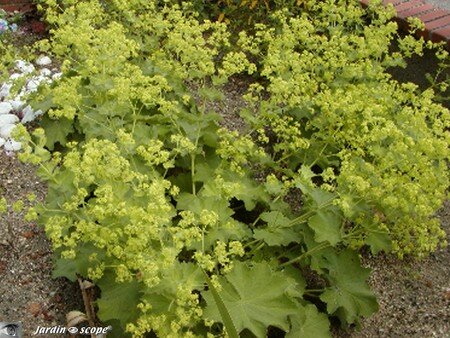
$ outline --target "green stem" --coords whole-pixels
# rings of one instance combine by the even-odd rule
[[[261,243],[256,247],[249,252],[249,254],[250,256],[254,254],[255,252],[259,250],[263,247],[264,247],[265,243],[263,242]]]
[[[305,293],[319,293],[324,291],[324,289],[307,289],[306,288]]]
[[[250,247],[252,245],[257,243],[261,241],[260,239],[256,239],[254,240],[249,242],[244,245],[244,248]]]
[[[330,246],[330,244],[326,242],[324,242],[316,246],[308,251],[305,252],[299,256],[286,262],[279,265],[280,268],[296,263],[300,261],[307,256],[308,256],[317,251],[319,251],[326,248]]]
[[[192,189],[192,194],[195,195],[196,195],[196,189],[194,176],[195,174],[195,153],[193,154],[191,154],[191,171]]]
[[[332,205],[332,201],[336,198],[333,197],[333,198],[326,202],[320,205],[319,204],[315,210],[312,210],[292,220],[291,221],[289,225],[292,226],[298,223],[298,224],[306,222],[308,218],[312,216],[318,212],[318,211],[331,205]]]

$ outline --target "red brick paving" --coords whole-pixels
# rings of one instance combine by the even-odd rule
[[[435,42],[443,41],[447,41],[447,48],[450,49],[450,11],[437,8],[430,4],[427,4],[425,0],[383,0],[384,5],[392,4],[397,12],[396,20],[399,24],[400,27],[408,27],[407,19],[410,17],[416,17],[422,20],[425,25],[425,30],[417,34],[422,36],[426,39],[430,39]],[[359,0],[363,7],[367,7],[371,0]]]
[[[34,7],[33,0],[18,0],[14,1],[10,0],[0,0],[0,8],[4,9],[5,11],[12,12],[14,11],[25,12],[29,11]]]

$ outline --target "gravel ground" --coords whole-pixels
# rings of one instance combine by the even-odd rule
[[[392,337],[429,338],[433,337],[444,338],[450,338],[450,247],[438,251],[421,261],[417,261],[410,259],[400,261],[392,257],[381,256],[374,258],[367,257],[363,260],[365,265],[373,270],[370,279],[369,283],[377,296],[380,308],[375,315],[363,321],[362,330],[346,332],[338,329],[334,333],[334,338],[359,338]],[[450,242],[450,203],[446,202],[439,215]]]
[[[15,213],[10,210],[0,218],[0,274],[1,278],[0,287],[0,321],[22,321],[24,328],[24,338],[31,337],[38,326],[44,326],[65,325],[65,314],[72,310],[84,310],[78,286],[62,278],[53,279],[51,275],[52,270],[51,247],[42,229],[34,223],[23,221],[23,213]],[[33,193],[37,195],[37,200],[42,201],[44,197],[46,189],[36,176],[34,167],[20,163],[15,157],[6,156],[2,149],[0,153],[0,194],[6,197],[9,205],[20,199],[24,200],[28,194]],[[58,338],[56,334],[50,337]]]
[[[426,0],[426,2],[431,4],[438,8],[445,9],[450,11],[450,0]]]

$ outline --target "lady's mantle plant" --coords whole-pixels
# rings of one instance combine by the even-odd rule
[[[103,292],[97,304],[100,320],[112,321],[116,335],[142,337],[152,331],[160,337],[238,336],[245,333],[264,338],[270,326],[286,332],[286,337],[329,337],[327,314],[338,317],[344,325],[354,323],[377,310],[377,304],[365,281],[369,271],[361,267],[357,249],[368,245],[374,254],[382,250],[421,256],[444,244],[444,234],[433,215],[443,201],[448,182],[449,111],[433,102],[433,91],[418,92],[414,85],[396,83],[383,71],[402,62],[401,53],[389,54],[389,44],[396,36],[396,24],[388,21],[392,14],[372,5],[367,15],[355,1],[323,1],[296,16],[278,10],[267,24],[256,24],[252,32],[231,33],[225,24],[200,21],[188,3],[181,8],[166,1],[42,1],[49,23],[54,26],[50,40],[41,42],[41,48],[62,59],[63,78],[39,90],[34,108],[46,111],[41,128],[29,135],[22,129],[15,135],[28,143],[20,158],[40,165],[39,173],[49,184],[46,202],[28,213],[31,219],[36,212],[54,246],[56,259],[55,275],[75,279],[76,273],[94,280]],[[247,106],[240,112],[247,125],[240,133],[219,127],[220,116],[209,108],[219,104],[229,77],[238,75],[248,78]],[[407,37],[401,44],[420,53],[422,44]],[[199,88],[195,95],[186,84]]]

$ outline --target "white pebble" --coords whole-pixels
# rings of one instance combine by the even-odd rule
[[[35,120],[38,116],[43,115],[43,111],[41,110],[33,111],[30,106],[27,106],[23,111],[24,115],[21,121],[23,123],[27,123],[32,121]],[[27,109],[28,108],[30,109]]]
[[[38,88],[40,84],[44,82],[47,83],[51,82],[52,81],[48,78],[44,76],[40,75],[41,76],[31,77],[27,84],[26,89],[27,92],[30,93],[37,91]]]
[[[16,98],[14,99],[9,101],[9,102],[11,105],[14,111],[15,109],[16,111],[20,109],[25,103],[24,101],[20,100],[20,98]]]
[[[31,92],[30,93],[37,91],[38,86],[39,88],[40,81],[39,81],[35,78],[31,78],[33,79],[30,79],[26,86],[27,92]]]
[[[8,102],[0,102],[0,115],[5,114],[9,114],[13,108],[12,104],[11,104]]]
[[[16,124],[8,124],[0,127],[0,137],[5,138],[5,139],[10,138],[13,131],[16,127]]]
[[[6,140],[4,138],[0,137],[0,147],[1,147],[5,144]]]
[[[42,68],[40,72],[41,75],[46,77],[50,77],[52,74],[52,72],[47,68]]]
[[[4,145],[4,149],[7,151],[17,151],[21,149],[21,143],[11,139],[10,139],[6,141]]]
[[[43,115],[43,111],[42,110],[38,110],[34,112],[34,118],[35,118],[39,116]]]
[[[19,122],[19,118],[16,115],[12,114],[2,114],[4,115],[0,115],[0,127],[7,125],[12,124]]]
[[[0,98],[8,96],[12,87],[12,84],[8,83],[4,83],[0,88]]]
[[[36,64],[40,66],[46,66],[51,64],[52,63],[51,59],[47,56],[41,56],[36,60]]]
[[[29,63],[22,60],[17,60],[16,63],[16,68],[22,72],[22,73],[27,74],[32,73],[35,69],[33,65]]]
[[[21,122],[24,123],[30,122],[34,120],[35,118],[35,113],[33,109],[28,105],[22,110],[23,114],[24,114],[22,119]]]
[[[14,73],[10,75],[9,79],[13,81],[23,76],[23,74],[15,73]]]

